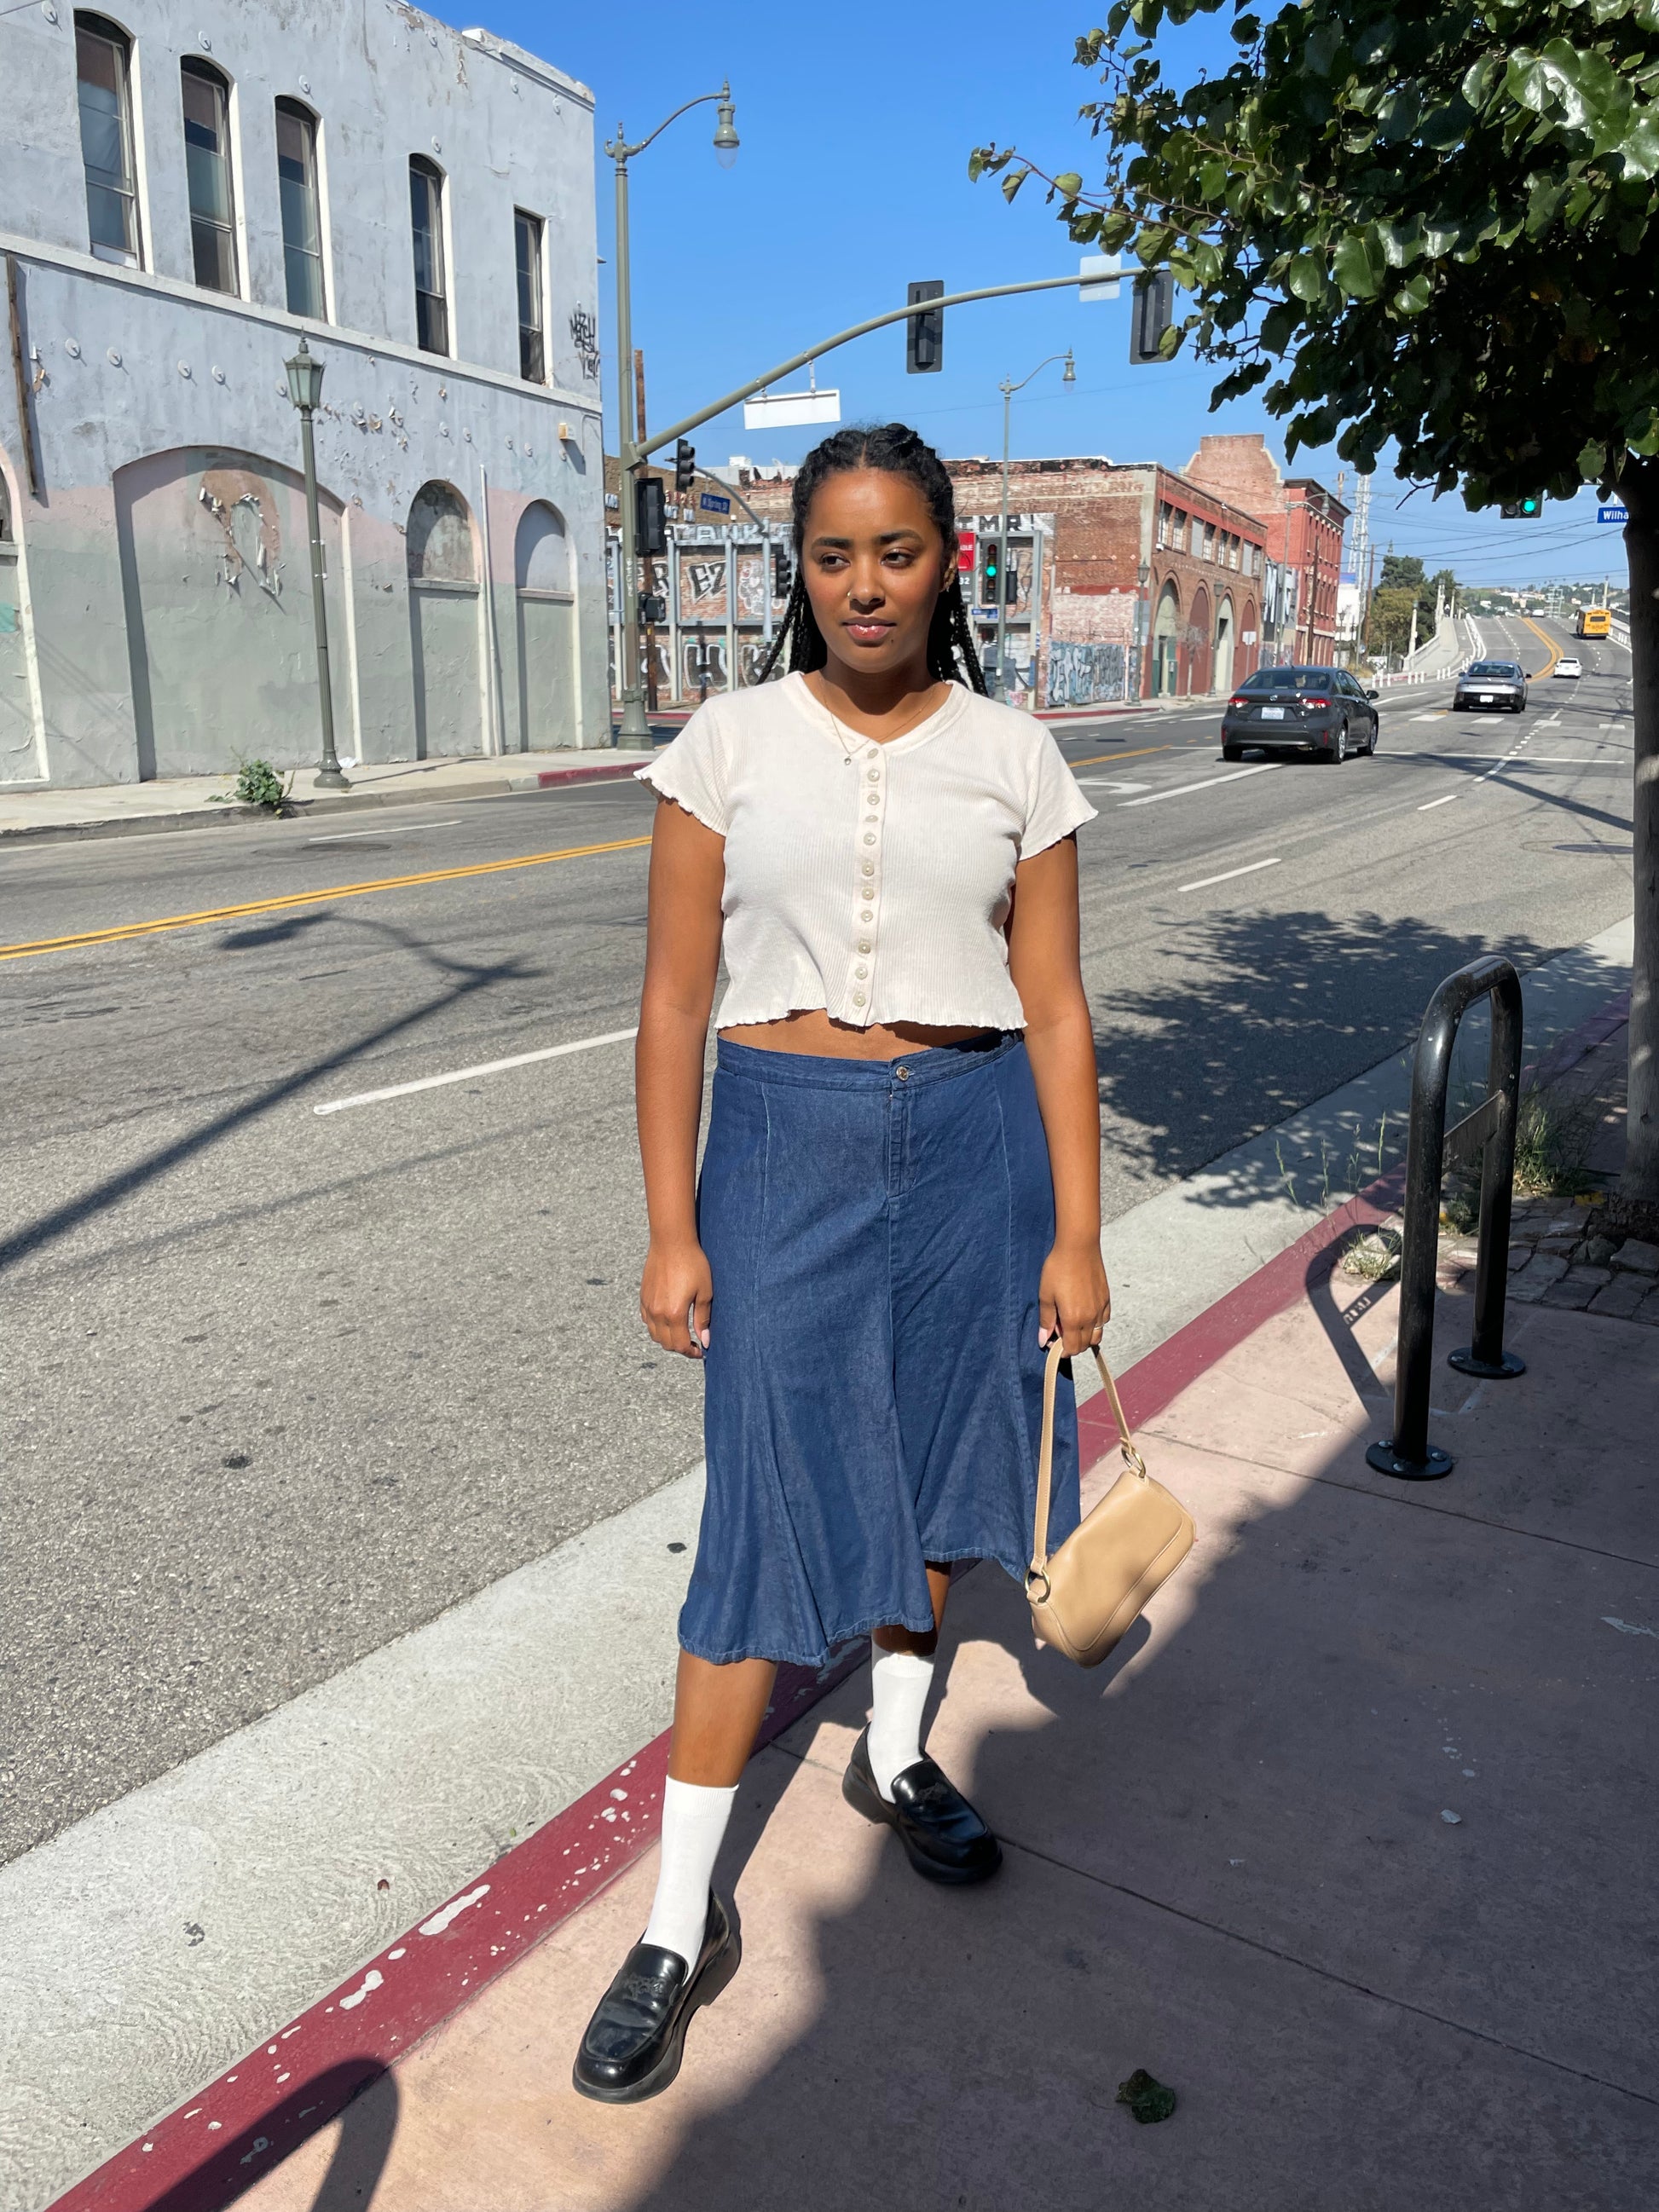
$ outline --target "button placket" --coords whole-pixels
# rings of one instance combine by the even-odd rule
[[[857,856],[853,889],[853,957],[849,963],[847,992],[859,1020],[868,1020],[867,1008],[872,996],[871,979],[877,945],[880,873],[882,812],[885,781],[880,749],[871,744],[864,755],[859,789],[861,799],[854,850]]]

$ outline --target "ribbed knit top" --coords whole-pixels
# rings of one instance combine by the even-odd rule
[[[715,1020],[722,1030],[817,1008],[852,1026],[905,1023],[1020,1029],[1025,1016],[1009,973],[1006,933],[1016,867],[1095,817],[1046,727],[1032,717],[956,686],[925,722],[884,744],[842,726],[794,672],[781,681],[708,699],[670,746],[636,775],[725,839],[724,953],[730,979]]]

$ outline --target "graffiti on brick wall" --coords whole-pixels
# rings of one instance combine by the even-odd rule
[[[1127,653],[1121,642],[1079,642],[1055,640],[1048,644],[1048,705],[1054,707],[1122,700],[1127,697]]]

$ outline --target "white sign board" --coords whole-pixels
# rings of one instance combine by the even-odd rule
[[[840,422],[839,389],[813,389],[800,392],[757,394],[743,403],[745,428],[769,428]]]
[[[1122,268],[1121,255],[1115,254],[1109,256],[1085,256],[1079,263],[1079,304],[1115,300],[1120,296],[1120,280]]]

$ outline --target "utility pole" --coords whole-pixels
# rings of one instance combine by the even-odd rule
[[[655,623],[647,619],[642,624],[644,648],[646,708],[648,714],[654,715],[659,709]],[[643,349],[634,349],[633,367],[637,436],[642,441],[646,435],[646,386]],[[653,598],[659,587],[655,559],[648,556],[644,558],[643,592]]]
[[[1356,635],[1361,648],[1364,652],[1369,605],[1367,585],[1370,555],[1369,520],[1371,484],[1370,476],[1359,472],[1356,477],[1352,541],[1354,575],[1360,596]]]

